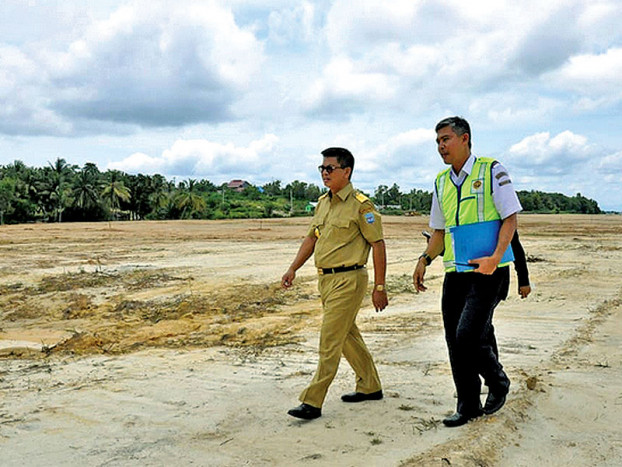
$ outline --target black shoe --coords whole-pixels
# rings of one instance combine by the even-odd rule
[[[303,403],[297,407],[290,409],[287,413],[292,416],[298,418],[308,420],[315,419],[321,416],[321,409],[313,406]]]
[[[452,415],[448,417],[443,420],[443,424],[448,427],[457,427],[465,424],[471,420],[478,417],[482,415],[481,412],[469,415],[465,415],[457,412]]]
[[[486,414],[492,414],[496,412],[504,406],[505,402],[507,393],[502,395],[493,393],[494,392],[489,392],[484,406],[483,411]]]
[[[382,390],[380,390],[375,392],[366,394],[367,393],[355,392],[345,394],[341,396],[341,400],[345,402],[349,402],[354,403],[369,400],[380,400],[383,398],[383,394]]]

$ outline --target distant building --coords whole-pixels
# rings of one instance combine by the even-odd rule
[[[227,187],[237,192],[242,192],[247,187],[251,185],[247,182],[243,180],[233,180],[228,183]]]
[[[318,202],[308,202],[308,203],[305,207],[305,212],[309,213],[314,211],[315,207],[317,206]]]

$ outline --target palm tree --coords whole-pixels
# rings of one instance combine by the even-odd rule
[[[57,215],[57,222],[62,223],[62,214],[66,208],[70,205],[72,201],[71,194],[71,189],[67,186],[63,184],[59,184],[54,187],[53,191],[49,194],[50,200],[55,207],[54,209]]]
[[[71,201],[70,190],[67,185],[67,180],[73,173],[75,166],[71,166],[62,158],[58,157],[53,163],[48,162],[49,166],[48,170],[47,185],[45,192],[47,196],[53,211],[56,213],[58,222],[62,222],[62,213],[67,207]]]
[[[11,165],[6,166],[3,176],[15,179],[15,193],[13,219],[18,222],[24,222],[32,219],[37,216],[39,211],[38,207],[41,196],[40,191],[41,183],[37,174],[37,170],[26,166],[20,161],[16,161]]]
[[[74,182],[72,193],[74,200],[74,205],[80,209],[86,211],[98,205],[100,200],[99,194],[97,189],[98,177],[99,172],[96,166],[88,162],[78,174]]]
[[[189,178],[187,188],[185,182],[180,182],[180,190],[175,199],[176,207],[182,211],[182,218],[193,218],[194,214],[203,212],[206,207],[206,201],[196,190],[196,180],[190,179]]]
[[[0,180],[0,225],[4,225],[4,217],[5,213],[11,213],[13,207],[13,203],[15,196],[15,191],[16,181],[12,178],[5,177]]]
[[[151,208],[151,213],[154,214],[160,218],[160,210],[170,207],[171,199],[171,194],[170,187],[166,180],[162,175],[156,174],[150,179],[150,187],[151,193],[149,196],[149,201]]]
[[[131,197],[129,190],[121,179],[122,174],[118,171],[114,170],[108,172],[108,177],[102,187],[102,196],[111,211],[111,215],[120,208],[121,201],[127,202]]]

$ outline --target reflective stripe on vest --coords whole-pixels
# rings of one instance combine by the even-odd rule
[[[454,226],[501,219],[492,199],[492,167],[495,159],[480,157],[475,160],[471,172],[458,187],[451,179],[450,173],[451,167],[438,174],[436,181],[437,197],[445,219],[445,236],[444,240],[445,250],[443,260],[446,272],[455,271],[454,256],[452,241],[449,229]],[[499,267],[508,265],[509,263],[499,263]]]

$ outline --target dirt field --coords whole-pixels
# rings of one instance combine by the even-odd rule
[[[283,291],[278,285],[304,234],[309,219],[229,221],[194,221],[0,226],[0,465],[270,465],[354,466],[457,465],[490,466],[575,465],[622,466],[622,254],[622,216],[522,215],[519,220],[520,237],[527,253],[534,292],[525,300],[519,300],[514,273],[510,298],[498,307],[495,317],[501,360],[513,382],[508,402],[500,412],[450,430],[439,422],[455,408],[454,391],[443,337],[439,302],[443,273],[439,260],[428,270],[426,294],[414,295],[411,277],[415,259],[423,249],[427,217],[384,217],[388,256],[389,309],[377,315],[367,298],[358,321],[384,381],[385,400],[347,405],[338,396],[353,389],[353,373],[344,360],[324,405],[322,418],[306,423],[286,415],[315,370],[321,310],[312,260],[300,270],[293,289]]]

